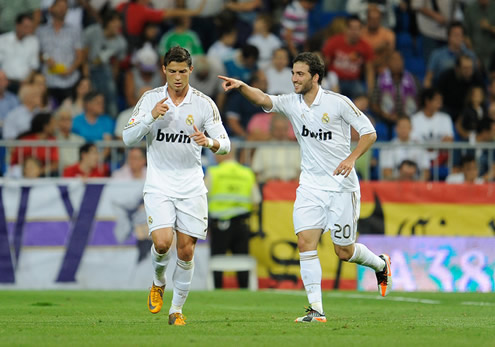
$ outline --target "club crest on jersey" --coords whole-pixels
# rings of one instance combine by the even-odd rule
[[[186,124],[188,125],[192,125],[194,124],[194,120],[193,115],[188,115],[186,119]]]
[[[324,113],[322,117],[322,122],[325,124],[329,123],[330,119],[328,115],[328,113]]]
[[[153,222],[153,220],[151,216],[149,216],[148,219],[148,223],[151,225]]]

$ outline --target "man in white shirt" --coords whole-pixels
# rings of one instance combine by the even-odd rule
[[[341,260],[352,262],[373,268],[377,274],[378,288],[381,295],[385,297],[391,286],[390,256],[384,254],[377,256],[364,245],[355,242],[360,206],[360,188],[358,178],[354,168],[356,160],[369,149],[376,139],[376,133],[369,119],[345,96],[324,90],[319,86],[326,71],[322,62],[314,53],[305,52],[296,56],[293,63],[293,84],[296,92],[278,96],[268,95],[238,80],[222,76],[224,91],[236,89],[249,101],[262,107],[267,112],[275,112],[283,114],[291,121],[297,139],[301,147],[301,169],[300,184],[297,190],[293,217],[300,255],[301,276],[310,304],[305,316],[297,318],[295,322],[326,322],[321,297],[321,281],[322,273],[317,251],[317,246],[323,233],[330,231],[335,251]],[[355,149],[350,152],[351,126],[359,133],[360,139]]]
[[[429,143],[452,142],[454,138],[454,127],[452,119],[448,114],[440,111],[443,104],[443,98],[439,91],[432,88],[423,90],[421,100],[422,109],[411,117],[412,130],[411,135],[411,139],[421,143]],[[439,155],[439,151],[428,151],[428,159],[432,161],[438,160],[438,164],[444,164],[446,157],[444,154]]]
[[[148,167],[144,191],[144,202],[153,244],[151,248],[152,263],[154,267],[154,279],[148,299],[148,307],[151,313],[158,313],[163,305],[163,295],[165,287],[165,271],[168,264],[175,228],[177,239],[177,264],[173,277],[174,288],[172,302],[169,312],[169,325],[185,325],[185,318],[181,311],[189,292],[194,268],[193,257],[196,240],[206,238],[208,212],[205,187],[201,162],[201,151],[203,146],[218,154],[227,154],[230,150],[230,143],[216,106],[210,98],[189,85],[189,76],[193,69],[191,57],[188,51],[176,45],[165,54],[162,69],[167,81],[166,85],[146,92],[139,100],[123,133],[123,141],[129,146],[138,144],[146,135]],[[205,129],[211,138],[204,136]]]
[[[34,34],[34,26],[32,18],[26,14],[22,14],[17,17],[15,31],[13,31],[0,35],[0,66],[5,72],[9,80],[9,90],[17,93],[20,83],[27,79],[33,71],[39,69],[39,43],[37,38]]]
[[[386,180],[395,180],[399,178],[399,167],[404,160],[414,161],[421,172],[420,178],[426,182],[429,178],[429,172],[430,162],[426,150],[420,147],[408,146],[418,142],[411,140],[410,135],[412,127],[410,117],[405,116],[398,118],[396,128],[395,126],[397,137],[392,139],[388,148],[381,150],[379,160],[379,164],[382,171],[382,178]]]

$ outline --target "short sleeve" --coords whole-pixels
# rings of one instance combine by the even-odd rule
[[[350,99],[344,96],[341,100],[340,105],[341,115],[345,122],[349,124],[358,132],[360,136],[376,132],[376,131],[368,117],[355,106]]]

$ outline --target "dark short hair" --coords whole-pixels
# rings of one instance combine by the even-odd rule
[[[426,103],[426,101],[429,101],[433,99],[437,94],[441,94],[439,90],[434,88],[425,88],[421,94],[421,106],[424,107]]]
[[[16,20],[16,24],[20,24],[26,19],[32,20],[32,16],[30,12],[26,12],[28,13],[22,13],[18,15],[17,14]]]
[[[179,62],[177,63],[186,62],[189,68],[192,66],[192,59],[190,54],[188,50],[179,46],[174,46],[168,50],[164,56],[164,59],[163,64],[165,67],[172,62]]]
[[[462,23],[459,21],[454,21],[450,23],[448,27],[447,36],[449,37],[451,33],[452,29],[457,28],[461,28],[463,31],[464,33],[464,28]]]
[[[102,96],[104,95],[100,92],[96,91],[89,91],[85,96],[84,95],[83,102],[86,103],[91,101],[98,96]]]
[[[251,57],[257,60],[259,56],[259,51],[257,47],[253,45],[247,44],[241,48],[241,53],[243,58],[249,58]]]
[[[93,147],[96,148],[96,146],[94,143],[90,142],[83,144],[79,149],[79,157],[80,161],[82,159],[82,155],[88,153]]]
[[[358,15],[357,15],[353,14],[355,15],[350,15],[345,18],[346,25],[349,26],[352,21],[358,21],[361,25],[362,23],[362,22]]]
[[[417,170],[418,166],[417,163],[414,161],[407,159],[404,160],[400,163],[398,168],[400,169],[401,168],[404,166],[411,166],[416,168]]]
[[[122,20],[122,18],[121,14],[114,10],[109,10],[107,13],[106,11],[103,17],[103,28],[105,28],[109,25],[108,24],[117,19],[120,20]]]
[[[461,167],[468,163],[475,162],[476,162],[476,159],[474,155],[470,153],[466,153],[468,154],[465,154],[461,157],[460,164]]]
[[[293,64],[300,62],[307,64],[309,68],[309,72],[313,78],[314,74],[319,74],[318,82],[320,85],[325,73],[325,66],[322,60],[316,54],[309,52],[304,52],[299,54],[293,59]]]

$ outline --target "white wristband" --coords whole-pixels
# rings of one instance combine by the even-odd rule
[[[213,139],[209,138],[207,138],[208,142],[206,146],[208,148],[212,148],[214,144],[214,143]]]

